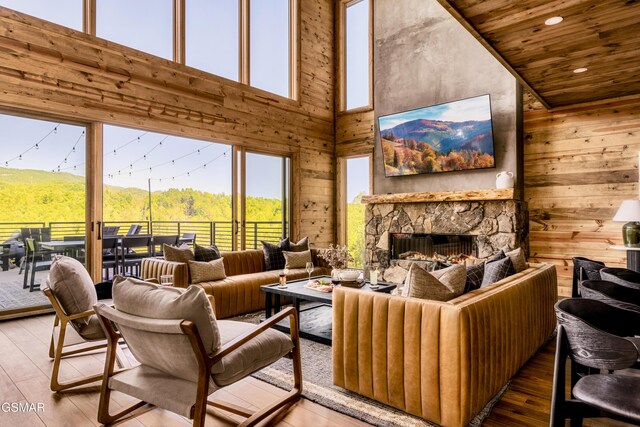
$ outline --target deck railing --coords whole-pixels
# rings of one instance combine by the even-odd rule
[[[181,236],[187,233],[196,233],[196,242],[201,245],[215,244],[220,250],[232,250],[233,221],[106,221],[103,226],[119,226],[118,235],[125,235],[132,224],[137,224],[141,226],[140,234],[165,235],[177,235]],[[6,222],[0,224],[0,242],[7,241],[15,231],[19,232],[21,228],[28,228],[51,227],[51,240],[63,240],[65,236],[85,236],[85,222]],[[273,243],[277,243],[279,239],[283,237],[283,230],[288,229],[279,221],[247,221],[245,225],[246,235],[246,247],[256,249],[261,247],[261,240]]]

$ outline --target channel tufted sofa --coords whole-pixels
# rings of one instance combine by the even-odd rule
[[[147,258],[142,260],[141,269],[142,278],[146,280],[152,278],[159,280],[161,275],[173,275],[173,282],[175,287],[199,286],[215,298],[215,312],[218,319],[254,312],[265,308],[265,294],[259,290],[261,285],[278,283],[279,270],[266,271],[263,250],[245,250],[221,252],[226,275],[226,279],[195,284],[190,284],[189,266],[185,263],[167,261],[161,258]],[[311,249],[312,260],[316,269],[312,272],[313,276],[330,274],[331,270],[317,255],[318,249]],[[302,279],[307,277],[307,272],[303,269],[291,269],[286,276],[288,280]]]
[[[438,302],[342,288],[335,288],[333,298],[333,380],[334,384],[427,420],[449,427],[465,426],[501,389],[518,370],[552,334],[556,325],[554,305],[557,300],[557,280],[555,266],[546,264],[529,264],[526,270],[487,287],[470,292],[448,302]]]

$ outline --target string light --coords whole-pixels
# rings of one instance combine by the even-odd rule
[[[107,154],[111,154],[116,155],[118,150],[119,150],[129,145],[134,142],[141,142],[141,137],[145,136],[148,132],[145,132],[140,135],[136,137],[122,145],[113,149],[114,150],[110,152]]]
[[[24,155],[34,149],[39,149],[41,143],[47,139],[52,133],[57,133],[57,129],[60,124],[59,122],[56,126],[37,142],[18,155],[8,160],[5,160],[4,165],[5,163],[5,167],[9,167],[9,165],[12,161],[17,160],[22,160]]]
[[[58,173],[61,169],[61,168],[62,164],[66,164],[68,163],[68,159],[70,155],[76,152],[76,148],[78,144],[82,141],[84,141],[85,131],[83,130],[80,135],[75,142],[71,149],[66,155],[64,158],[64,160],[57,165]],[[75,171],[75,166],[79,166],[80,164],[76,165],[74,165],[73,168]]]

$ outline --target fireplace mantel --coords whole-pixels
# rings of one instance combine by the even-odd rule
[[[404,193],[363,196],[362,203],[368,204],[416,203],[442,202],[451,201],[484,201],[511,200],[515,200],[515,190],[511,188],[509,189],[468,190],[459,191],[437,192]]]

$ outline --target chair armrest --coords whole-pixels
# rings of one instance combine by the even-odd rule
[[[95,314],[95,312],[93,309],[82,312],[74,314],[69,316],[68,317],[69,320],[75,320],[87,317],[89,317]]]
[[[162,275],[172,275],[174,287],[185,288],[189,286],[189,272],[187,264],[183,263],[168,261],[158,258],[144,258],[141,263],[141,275],[143,280],[155,279],[159,281]]]
[[[298,332],[298,312],[292,307],[288,307],[269,318],[253,329],[244,334],[239,336],[221,348],[210,357],[214,361],[218,361],[247,342],[264,332],[286,317],[290,317],[290,334],[293,339],[297,338]]]

